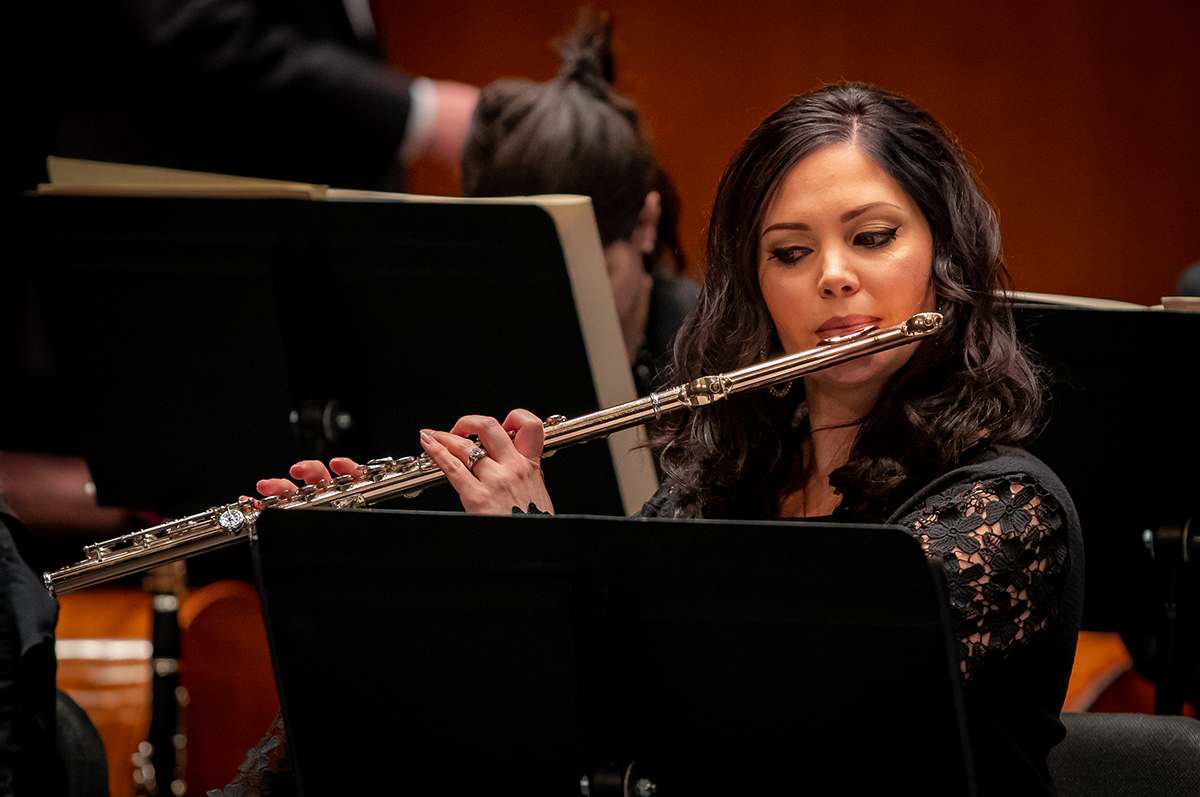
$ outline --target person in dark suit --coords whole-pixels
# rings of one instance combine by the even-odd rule
[[[477,88],[456,82],[412,79],[380,60],[367,0],[130,0],[119,3],[70,2],[55,11],[55,20],[39,20],[66,34],[55,49],[54,71],[41,77],[45,85],[39,111],[29,115],[45,128],[38,158],[52,155],[324,184],[344,188],[394,189],[402,187],[405,160],[423,154],[456,163],[478,93]]]

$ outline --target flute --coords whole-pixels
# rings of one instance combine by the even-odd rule
[[[287,495],[244,500],[84,547],[85,560],[44,574],[43,581],[51,595],[61,595],[255,537],[255,521],[264,508],[288,509],[326,505],[337,509],[363,507],[401,495],[413,497],[446,477],[426,453],[416,457],[374,459],[359,467],[360,474],[338,476],[320,484],[306,485]],[[938,332],[944,320],[939,313],[920,313],[900,324],[882,329],[870,327],[845,336],[828,339],[814,349],[773,359],[722,374],[701,377],[639,399],[571,419],[556,415],[546,418],[544,456],[566,446],[598,438],[656,419],[685,407],[694,410],[738,393],[764,388],[844,362],[914,342]]]

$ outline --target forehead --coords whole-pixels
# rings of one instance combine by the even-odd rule
[[[920,213],[915,204],[895,180],[859,148],[850,144],[834,144],[809,155],[793,166],[780,183],[769,204],[764,219],[764,226],[784,215],[814,215],[826,213],[840,214],[846,210],[874,202],[886,202],[911,212]]]

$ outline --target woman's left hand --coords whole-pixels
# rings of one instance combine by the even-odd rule
[[[326,485],[332,478],[330,471],[338,475],[359,475],[359,465],[351,459],[343,457],[336,457],[331,460],[328,468],[318,460],[307,460],[296,463],[289,470],[290,477],[309,485]],[[297,485],[289,479],[281,478],[271,478],[258,481],[256,487],[261,495],[283,497],[293,494],[298,490]]]
[[[449,432],[421,431],[421,444],[459,494],[465,510],[477,514],[510,514],[514,507],[526,512],[531,503],[544,512],[553,512],[552,502],[546,490],[540,465],[545,436],[541,419],[526,410],[513,410],[502,424],[488,416],[468,416],[461,418]]]

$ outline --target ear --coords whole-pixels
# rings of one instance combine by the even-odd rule
[[[657,229],[662,213],[660,192],[652,191],[647,194],[642,208],[639,213],[637,225],[631,237],[632,241],[643,254],[649,254],[653,252],[657,244]]]

